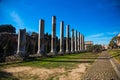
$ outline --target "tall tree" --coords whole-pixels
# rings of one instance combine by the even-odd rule
[[[16,33],[16,31],[15,27],[14,27],[10,24],[6,24],[4,25],[0,25],[0,34],[2,32],[15,33]]]

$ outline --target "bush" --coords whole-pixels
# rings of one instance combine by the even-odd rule
[[[97,53],[102,52],[102,47],[103,46],[99,45],[95,44],[97,45],[88,46],[87,49],[88,52],[92,52]]]

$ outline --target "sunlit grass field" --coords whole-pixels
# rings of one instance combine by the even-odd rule
[[[120,64],[120,49],[111,49],[113,50],[108,50],[109,54],[117,60],[118,60]]]
[[[98,54],[92,53],[77,53],[75,54],[67,54],[63,56],[57,56],[50,58],[31,58],[26,61],[22,61],[7,63],[0,63],[0,69],[6,67],[8,67],[13,66],[11,67],[16,66],[28,66],[37,67],[52,68],[59,68],[57,67],[61,68],[59,67],[70,68],[74,68],[72,67],[79,63],[92,63],[98,56]]]

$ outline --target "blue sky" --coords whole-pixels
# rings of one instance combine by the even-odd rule
[[[27,32],[38,32],[39,19],[41,19],[41,18],[45,20],[45,32],[51,33],[51,24],[52,16],[55,15],[57,19],[57,26],[56,30],[57,34],[56,34],[59,38],[60,32],[59,34],[60,25],[60,21],[64,21],[64,29],[66,32],[66,25],[69,24],[70,26],[70,31],[72,28],[83,34],[84,34],[85,38],[86,41],[90,40],[94,42],[96,44],[108,44],[111,38],[119,33],[120,33],[120,0],[0,0],[0,24],[12,24],[17,30],[18,32],[18,29],[25,28],[27,29]]]

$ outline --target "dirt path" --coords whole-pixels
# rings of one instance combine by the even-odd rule
[[[69,70],[69,69],[67,70],[63,68],[56,68],[50,69],[42,68],[28,67],[25,66],[21,67],[23,66],[16,67],[12,67],[4,69],[3,71],[5,71],[13,74],[13,76],[14,76],[21,80],[21,79],[24,80],[31,80],[35,79],[40,80],[46,80],[51,79],[56,80],[60,79],[58,80],[80,80],[82,75],[83,75],[88,67],[89,66],[91,65],[87,63],[83,63],[85,64],[79,64],[77,68]]]

